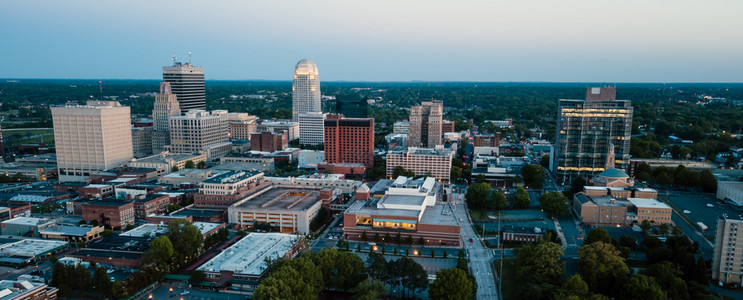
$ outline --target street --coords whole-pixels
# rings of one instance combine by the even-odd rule
[[[467,212],[467,208],[465,203],[461,201],[461,204],[456,204],[452,205],[456,216],[462,220],[461,234],[464,245],[468,252],[470,262],[469,266],[473,275],[476,279],[478,286],[476,299],[501,299],[495,283],[495,275],[491,266],[493,259],[493,251],[485,247],[474,231],[472,225],[470,218]],[[473,242],[469,242],[471,238]]]

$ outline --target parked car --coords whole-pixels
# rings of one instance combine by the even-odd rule
[[[688,210],[683,210],[683,213],[688,214],[690,214],[692,212]]]
[[[708,204],[705,206],[710,207],[714,207],[714,205],[712,204]]]

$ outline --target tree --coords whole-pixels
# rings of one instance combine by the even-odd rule
[[[92,281],[93,291],[101,295],[110,295],[112,291],[112,284],[106,271],[104,268],[99,267],[95,269]]]
[[[366,279],[357,286],[351,290],[354,294],[352,299],[357,300],[374,300],[380,298],[388,293],[387,289],[384,284],[380,281],[375,281],[370,279]]]
[[[195,167],[195,163],[191,160],[187,160],[189,161],[186,161],[184,168],[187,169],[194,169]]]
[[[540,209],[552,216],[559,216],[564,215],[568,212],[566,203],[568,200],[562,193],[558,192],[552,192],[550,193],[542,194],[539,199],[540,203]]]
[[[656,282],[653,278],[642,274],[636,274],[638,275],[631,276],[624,286],[623,293],[624,291],[624,298],[629,299],[663,300],[668,299],[666,294]]]
[[[159,265],[167,265],[169,264],[174,253],[174,249],[173,245],[167,235],[163,235],[154,239],[150,244],[149,249],[144,253],[145,261],[150,261],[154,262]]]
[[[637,242],[635,238],[631,236],[627,235],[622,235],[619,240],[619,245],[623,247],[626,247],[630,249],[634,249],[636,248]]]
[[[484,183],[487,179],[485,175],[483,174],[478,174],[475,179],[475,182],[478,183]]]
[[[543,168],[548,169],[550,168],[550,155],[546,154],[548,155],[543,155],[540,160],[540,164]]]
[[[303,280],[302,274],[293,268],[288,267],[279,268],[270,274],[265,280],[261,281],[260,285],[254,292],[253,298],[258,300],[267,299],[315,299],[319,294],[319,290]]]
[[[638,179],[643,180],[649,180],[652,173],[652,169],[650,165],[644,162],[643,163],[639,165],[635,171],[635,174],[639,174],[643,173],[647,174],[647,178],[639,178],[640,176],[639,177],[638,175]]]
[[[529,244],[519,249],[517,260],[517,270],[516,278],[517,282],[534,284],[539,285],[544,284],[557,285],[561,282],[564,272],[564,265],[560,260],[563,254],[563,250],[561,246],[551,242],[544,241],[542,242]]]
[[[171,168],[171,172],[175,172],[179,171],[179,170],[178,166],[174,166]]]
[[[578,267],[578,272],[587,283],[591,290],[609,296],[615,295],[619,292],[617,289],[622,287],[629,273],[629,269],[620,255],[620,252],[612,245],[599,241],[589,244],[584,244],[578,251],[579,258]]]
[[[201,161],[197,163],[197,167],[198,169],[202,169],[206,168],[206,163],[205,161]]]
[[[716,192],[717,188],[717,181],[713,174],[708,170],[704,170],[700,173],[699,178],[699,184],[702,188],[704,192],[712,193]]]
[[[640,225],[640,227],[643,231],[644,232],[648,232],[652,227],[651,223],[647,220],[643,220]]]
[[[663,234],[664,236],[668,233],[670,226],[668,223],[661,223],[658,228],[659,233]]]
[[[389,276],[387,282],[388,284],[396,286],[402,286],[403,297],[405,297],[407,291],[411,291],[414,293],[418,290],[427,288],[428,283],[427,274],[423,267],[414,260],[407,257],[402,257],[394,261],[389,262],[388,267],[388,272]]]
[[[501,191],[497,189],[493,189],[488,195],[488,198],[489,206],[497,210],[501,210],[505,209],[507,204],[506,201],[505,195]]]
[[[469,186],[465,194],[465,199],[469,207],[477,209],[482,208],[488,208],[487,203],[487,197],[491,190],[491,186],[486,183],[477,183]]]
[[[418,240],[418,244],[422,246],[424,246],[426,242],[424,238],[422,237],[421,236]]]
[[[473,282],[469,280],[465,272],[456,268],[452,268],[448,269],[444,269],[436,273],[436,279],[430,286],[428,292],[429,296],[432,300],[447,299],[469,300],[474,297],[474,293]]]
[[[199,270],[194,270],[193,272],[192,270],[190,276],[191,274],[190,282],[193,283],[200,283],[204,281],[205,281],[206,277],[203,271]]]
[[[461,177],[462,175],[462,168],[456,166],[452,166],[450,170],[450,178],[452,181]]]
[[[363,231],[361,236],[362,240],[362,241],[366,242],[368,239],[368,237],[365,231]]]
[[[683,274],[678,265],[668,261],[664,261],[652,265],[645,269],[643,273],[644,275],[651,276],[658,284],[662,290],[666,291],[669,299],[688,299],[690,298],[686,284],[683,279],[679,278]]]
[[[312,260],[322,274],[324,283],[330,288],[334,288],[347,291],[356,286],[367,277],[363,262],[359,256],[353,253],[339,251],[336,249],[326,248],[312,256]]]
[[[570,192],[574,195],[575,194],[583,191],[586,184],[587,184],[584,178],[582,177],[577,177],[572,180],[571,184],[571,188]]]
[[[576,296],[581,299],[586,298],[591,294],[588,287],[587,283],[583,280],[579,274],[575,274],[568,278],[562,285],[563,289],[567,295],[564,296]]]
[[[530,204],[531,203],[529,194],[528,193],[523,187],[518,187],[513,199],[513,206],[516,208],[527,208]]]
[[[400,166],[396,166],[393,170],[392,178],[396,178],[400,176],[413,177],[415,177],[415,173],[414,172],[410,170],[406,170],[404,167]]]
[[[366,262],[367,264],[367,272],[370,277],[382,281],[386,281],[388,276],[387,272],[388,268],[388,263],[383,255],[375,252],[369,254]]]
[[[534,188],[538,189],[542,187],[544,180],[545,176],[545,172],[544,168],[540,165],[528,164],[522,167],[522,175],[525,185]]]
[[[591,244],[597,242],[602,242],[605,244],[610,244],[612,240],[611,236],[609,234],[605,228],[601,227],[597,227],[589,232],[584,242],[584,246],[586,244]]]
[[[170,222],[167,226],[168,230],[166,235],[171,242],[174,249],[178,249],[178,251],[173,254],[174,261],[176,262],[176,267],[182,263],[194,258],[201,250],[203,240],[203,236],[197,227],[185,220],[176,220]]]
[[[669,185],[672,183],[672,179],[670,178],[666,172],[662,171],[656,176],[656,183],[659,185]]]

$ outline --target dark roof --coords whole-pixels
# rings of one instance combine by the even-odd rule
[[[204,209],[198,209],[188,208],[190,209],[186,209],[170,214],[173,216],[184,216],[205,217],[211,217],[215,215],[222,214],[224,210]]]
[[[112,251],[92,249],[84,248],[70,255],[70,256],[85,257],[106,257],[124,259],[139,259],[142,255],[142,253],[131,252],[123,251]]]

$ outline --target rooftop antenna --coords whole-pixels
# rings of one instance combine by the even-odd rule
[[[191,56],[192,54],[189,50],[188,55],[189,59],[188,57],[188,63],[191,64]]]
[[[173,65],[175,66],[176,62],[176,58],[177,59],[175,55],[172,56]]]
[[[99,80],[99,88],[101,100],[103,99],[102,86],[102,80]]]

